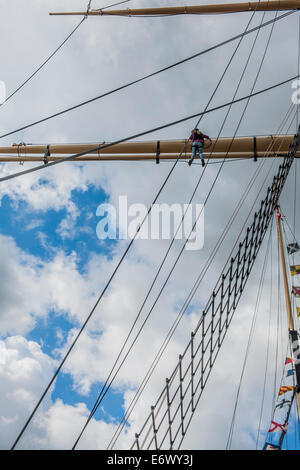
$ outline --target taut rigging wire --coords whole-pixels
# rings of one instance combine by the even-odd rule
[[[229,449],[231,448],[233,433],[234,426],[236,413],[237,403],[240,391],[241,383],[244,374],[245,362],[244,364],[241,377],[240,382],[238,389],[235,406],[231,424],[227,442],[227,447],[225,448]],[[256,447],[257,449],[260,430],[260,423],[259,425],[256,443]],[[264,382],[263,396],[264,396],[266,383]],[[245,361],[248,353],[248,347],[247,345],[247,352],[245,357]],[[260,422],[261,422],[262,413],[261,409]],[[265,372],[265,381],[266,379],[266,370]],[[293,122],[294,120],[294,116],[292,121]],[[248,341],[248,346],[250,343]],[[251,330],[252,332],[252,328],[251,326]],[[250,336],[249,339],[250,341]],[[267,368],[267,363],[266,366]]]
[[[243,362],[242,371],[240,377],[235,399],[233,413],[232,417],[226,446],[226,450],[230,450],[231,448],[235,422],[238,400],[239,400],[240,392],[248,358],[250,349],[252,343],[258,312],[258,308],[260,303],[266,271],[270,248],[270,244],[272,232],[272,224],[271,227],[268,240],[262,269],[255,306],[252,320],[246,349]],[[273,225],[273,218],[272,223]]]
[[[59,373],[65,362],[82,333],[85,327],[92,316],[95,310],[106,291],[125,257],[133,244],[140,229],[143,226],[144,222],[150,213],[153,205],[155,203],[167,182],[171,175],[178,161],[179,157],[178,158],[172,167],[159,191],[150,207],[139,228],[130,242],[117,265],[92,309],[75,338],[72,344],[63,359],[51,380],[40,398],[33,411],[26,422],[16,440],[13,445],[12,449],[14,449],[27,427],[41,403]],[[213,94],[214,95],[224,75],[223,74],[218,84],[216,89]],[[202,117],[205,113],[201,113],[198,123],[199,123]],[[50,162],[47,166],[57,163],[57,162]],[[212,98],[212,96],[207,105],[207,108]],[[70,159],[70,156],[65,158]],[[250,23],[249,21],[247,27],[248,27]],[[236,47],[235,51],[238,49]],[[252,18],[254,14],[253,12]]]
[[[99,145],[91,150],[64,157],[58,160],[49,162],[47,165],[44,164],[5,176],[0,178],[0,183],[17,177],[47,168],[68,161],[75,160],[80,157],[89,154],[101,151],[101,149],[112,147],[115,145],[150,134],[150,133],[164,129],[181,123],[194,118],[200,116],[222,109],[233,104],[239,103],[243,101],[254,97],[274,89],[290,82],[299,77],[298,75],[262,89],[256,92],[251,93],[245,96],[223,104],[189,116],[151,129],[107,144]],[[175,163],[176,165],[177,159]]]
[[[256,449],[258,448],[258,444],[261,431],[261,425],[262,421],[266,390],[267,379],[267,375],[269,363],[270,351],[271,327],[272,300],[273,294],[273,272],[272,274],[273,266],[273,248],[272,241],[271,239],[270,256],[270,292],[269,305],[269,309],[268,316],[269,314],[268,331],[267,350],[264,376],[262,397],[258,429],[257,434],[256,445]],[[271,222],[273,223],[274,218]],[[271,229],[272,231],[272,226]]]
[[[86,16],[83,17],[83,18],[71,32],[47,58],[30,76],[9,95],[7,97],[0,105],[0,108],[5,104],[15,95],[37,74],[57,53],[68,41],[79,28],[86,18]]]
[[[131,345],[121,362],[112,379],[105,390],[108,378],[102,388],[87,420],[73,447],[74,450],[88,424],[100,405],[108,391],[120,369],[124,363],[150,315],[157,302],[182,254],[189,237],[188,237],[186,242],[183,246],[169,274],[145,319],[142,324]],[[140,315],[141,311],[144,306],[147,299],[158,276],[171,247],[175,239],[177,232],[176,232],[159,269],[149,290],[136,319],[133,325],[134,326]],[[234,96],[235,97],[239,88],[247,67],[255,45],[256,44],[257,36],[256,36],[240,78]],[[266,45],[265,52],[261,61],[252,89],[253,90],[257,80],[269,45],[273,30],[272,28]],[[204,207],[209,197],[221,171],[223,165],[221,165],[206,199],[203,206]],[[225,117],[217,138],[218,139],[229,114],[231,106]],[[201,176],[189,202],[190,205],[201,180]],[[246,110],[249,100],[243,112],[235,133],[236,134]],[[111,375],[116,364],[115,362],[109,376]],[[121,353],[119,353],[117,360],[119,359]],[[229,62],[230,63],[233,58],[232,56]],[[127,337],[125,343],[128,341],[128,335]],[[227,152],[227,154],[230,150],[230,146]],[[223,160],[223,164],[226,158],[226,156]],[[181,222],[177,230],[178,231],[182,221]],[[121,350],[121,352],[123,351],[124,345]],[[129,334],[130,334],[133,328],[132,327]],[[192,229],[194,230],[195,224]]]
[[[169,342],[194,296],[200,284],[212,261],[222,244],[229,229],[236,217],[240,209],[256,179],[260,173],[264,164],[262,160],[257,167],[250,181],[234,211],[215,246],[207,260],[205,265],[202,269],[195,283],[181,309],[171,327],[167,335],[146,374],[134,396],[123,417],[107,448],[111,448],[112,449],[122,430],[126,422],[130,416],[140,396],[148,382],[153,372],[159,361]],[[281,132],[281,125],[278,130],[278,134]],[[286,117],[284,119],[285,122]]]
[[[204,271],[204,269],[203,269],[201,274],[200,274],[189,295],[190,299],[187,300],[182,308],[180,313],[178,315],[172,327],[173,328],[174,324],[175,326],[173,331],[175,331],[182,316],[185,312],[197,289],[201,280],[203,277],[202,275]],[[162,348],[163,352],[166,347],[168,343],[169,339],[167,338],[161,348]],[[162,354],[160,350],[155,359],[158,362]],[[123,427],[124,425],[125,419],[127,419],[130,415],[132,410],[131,409],[130,413],[123,418]],[[146,384],[142,386],[144,388],[147,383],[149,379],[149,377],[147,378],[146,379]],[[151,377],[152,373],[150,369],[150,372],[148,371]],[[239,239],[241,234],[240,233],[237,240]],[[172,336],[173,332],[171,332],[170,336]],[[137,394],[139,394],[140,390],[138,390]],[[152,364],[150,368],[151,369],[153,364]],[[115,440],[113,444],[117,441]],[[248,220],[248,216],[247,219],[245,220]],[[132,400],[135,400],[135,396],[134,399]],[[135,405],[134,403],[133,408]],[[110,442],[109,447],[111,444]],[[155,369],[155,364],[154,367]],[[131,408],[131,403],[130,406]]]
[[[11,135],[34,126],[41,123],[45,122],[53,118],[57,117],[98,100],[136,84],[161,73],[207,53],[214,50],[242,37],[246,34],[249,34],[272,23],[290,15],[296,12],[294,11],[290,11],[279,16],[275,19],[267,21],[261,25],[255,27],[245,33],[241,33],[229,39],[219,43],[216,45],[199,52],[179,61],[168,66],[146,75],[114,89],[107,92],[99,95],[58,112],[19,128],[1,135],[0,134],[0,139]],[[299,74],[294,78],[292,79],[298,78]]]
[[[64,161],[68,159],[72,159],[69,157],[67,157],[64,159],[61,160]],[[259,93],[260,92],[253,94],[253,96]],[[76,156],[72,156],[73,160],[75,157]],[[205,113],[200,113],[202,117],[202,115]],[[250,96],[246,97],[249,98],[250,98]],[[232,104],[233,104],[233,102],[229,103]],[[143,134],[138,134],[141,135],[145,135]],[[59,163],[57,162],[52,162],[55,163]],[[111,146],[111,144],[108,145]],[[90,152],[85,152],[88,153]],[[239,99],[238,101],[240,101]],[[126,140],[128,140],[127,138]],[[123,139],[122,141],[124,141]],[[50,164],[49,165],[50,167]]]
[[[42,63],[38,68],[34,70],[30,76],[26,79],[9,95],[7,97],[1,104],[0,102],[0,108],[5,104],[25,86],[30,80],[36,76],[41,69],[51,60],[68,41],[79,28],[83,22],[87,19],[87,15],[91,8],[91,0],[89,1],[87,8],[87,14],[83,18],[77,25],[70,33],[58,46]],[[126,0],[121,2],[101,8],[101,10],[107,9],[113,6],[123,3],[129,2],[131,0]]]

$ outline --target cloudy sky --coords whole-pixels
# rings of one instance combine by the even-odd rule
[[[118,208],[119,196],[126,196],[129,204],[139,203],[149,207],[171,168],[172,163],[134,162],[72,163],[68,162],[0,184],[0,254],[1,258],[0,277],[0,449],[10,448],[103,289],[130,240],[99,240],[96,231],[99,220],[97,209],[104,201]],[[38,74],[0,109],[1,135],[100,94],[187,57],[244,31],[250,17],[249,12],[231,15],[152,18],[125,18],[89,17],[60,51]],[[136,240],[84,332],[17,446],[23,449],[71,449],[134,321],[169,244],[169,240]],[[235,42],[132,87],[57,118],[2,139],[1,146],[17,143],[61,143],[114,141],[204,110],[236,46]],[[209,198],[209,191],[221,165],[208,165],[193,203],[204,204],[204,245],[201,250],[184,252],[135,345],[94,417],[79,442],[77,449],[105,449],[135,391],[138,387],[189,292],[244,192],[258,165],[251,160],[224,164]],[[278,292],[276,231],[274,226],[264,285],[239,396],[231,447],[235,449],[253,449],[262,447],[270,423],[274,391],[280,382],[287,344],[287,328],[283,296]],[[267,236],[183,445],[187,449],[222,449],[226,446],[247,346],[267,243]],[[0,32],[1,79],[9,95],[45,60],[79,22],[79,17],[50,17],[49,11],[86,10],[84,0],[16,1],[1,4],[3,22]],[[264,198],[264,190],[278,168],[278,161],[264,162],[248,195],[156,370],[115,446],[128,450],[179,357],[184,349],[252,206]],[[295,105],[288,119],[281,128],[284,116],[291,104],[291,83],[251,100],[242,122],[238,125],[245,104],[234,105],[224,125],[225,109],[202,118],[201,127],[210,137],[239,135],[248,136],[296,132]],[[297,75],[298,57],[299,18],[296,13],[275,24],[255,91]],[[179,163],[159,198],[159,203],[187,203],[202,172],[202,166]],[[254,34],[245,37],[210,106],[221,104],[232,99],[254,40]],[[267,26],[259,35],[237,95],[244,96],[250,92],[272,28]],[[146,317],[184,242],[176,240],[136,326],[136,332]],[[297,168],[294,163],[280,203],[290,225],[294,228],[294,202]],[[197,121],[191,120],[145,137],[150,140],[187,138]],[[184,4],[179,0],[130,0],[126,8]],[[299,447],[298,429],[292,423],[287,448]],[[30,167],[4,163],[0,167],[1,176]],[[264,15],[257,12],[250,27],[260,24]],[[94,0],[91,8],[106,6]],[[267,13],[264,20],[273,18],[275,13]],[[299,219],[295,217],[296,234],[299,229]],[[278,351],[277,367],[272,360]]]

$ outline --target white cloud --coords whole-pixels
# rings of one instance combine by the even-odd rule
[[[6,195],[10,197],[16,208],[18,208],[21,201],[26,201],[31,211],[46,211],[52,209],[58,211],[62,209],[66,209],[68,213],[75,217],[77,213],[76,205],[72,201],[72,191],[75,189],[85,192],[88,188],[88,181],[83,182],[82,173],[82,169],[79,165],[71,168],[61,166],[60,168],[53,168],[49,171],[43,172],[39,172],[38,179],[34,173],[23,178],[18,178],[1,187],[0,193],[1,199]],[[7,164],[1,167],[2,174],[3,176],[15,170],[15,165]]]
[[[0,342],[1,361],[0,366],[1,392],[0,419],[1,449],[9,449],[13,444],[17,436],[45,388],[56,365],[55,361],[45,354],[37,343],[18,336],[12,336]],[[88,410],[85,404],[79,403],[74,406],[66,405],[59,399],[52,403],[48,395],[40,407],[36,416],[30,424],[17,446],[18,449],[70,449],[74,443],[79,431],[84,424],[88,416]],[[82,440],[83,448],[103,448],[103,435],[111,435],[116,425],[103,422],[93,422]]]
[[[0,422],[1,432],[1,448],[4,449],[10,447],[16,437],[16,433],[20,431],[22,426],[36,404],[41,392],[41,388],[46,386],[49,377],[53,370],[55,363],[50,357],[43,353],[39,345],[20,336],[12,336],[0,342],[1,356],[0,370],[1,384]]]
[[[76,321],[82,318],[90,306],[93,295],[93,286],[89,285],[88,278],[81,276],[77,269],[75,252],[67,256],[61,251],[56,252],[51,261],[46,262],[19,249],[11,237],[0,236],[1,241],[0,250],[3,263],[0,270],[1,314],[0,318],[1,332],[2,336],[9,333],[25,334],[34,328],[38,318],[43,318],[47,324],[47,315],[51,309],[58,313],[67,312]]]

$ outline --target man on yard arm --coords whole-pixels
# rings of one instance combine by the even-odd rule
[[[192,133],[189,139],[190,140],[192,141],[192,154],[188,164],[191,165],[196,155],[197,151],[198,151],[200,159],[203,167],[206,164],[204,163],[203,150],[204,140],[207,139],[211,142],[211,141],[210,137],[204,134],[197,128],[195,128],[192,132]]]

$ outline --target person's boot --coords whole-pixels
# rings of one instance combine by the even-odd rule
[[[202,167],[206,166],[205,165],[205,163],[203,158],[201,159]]]

